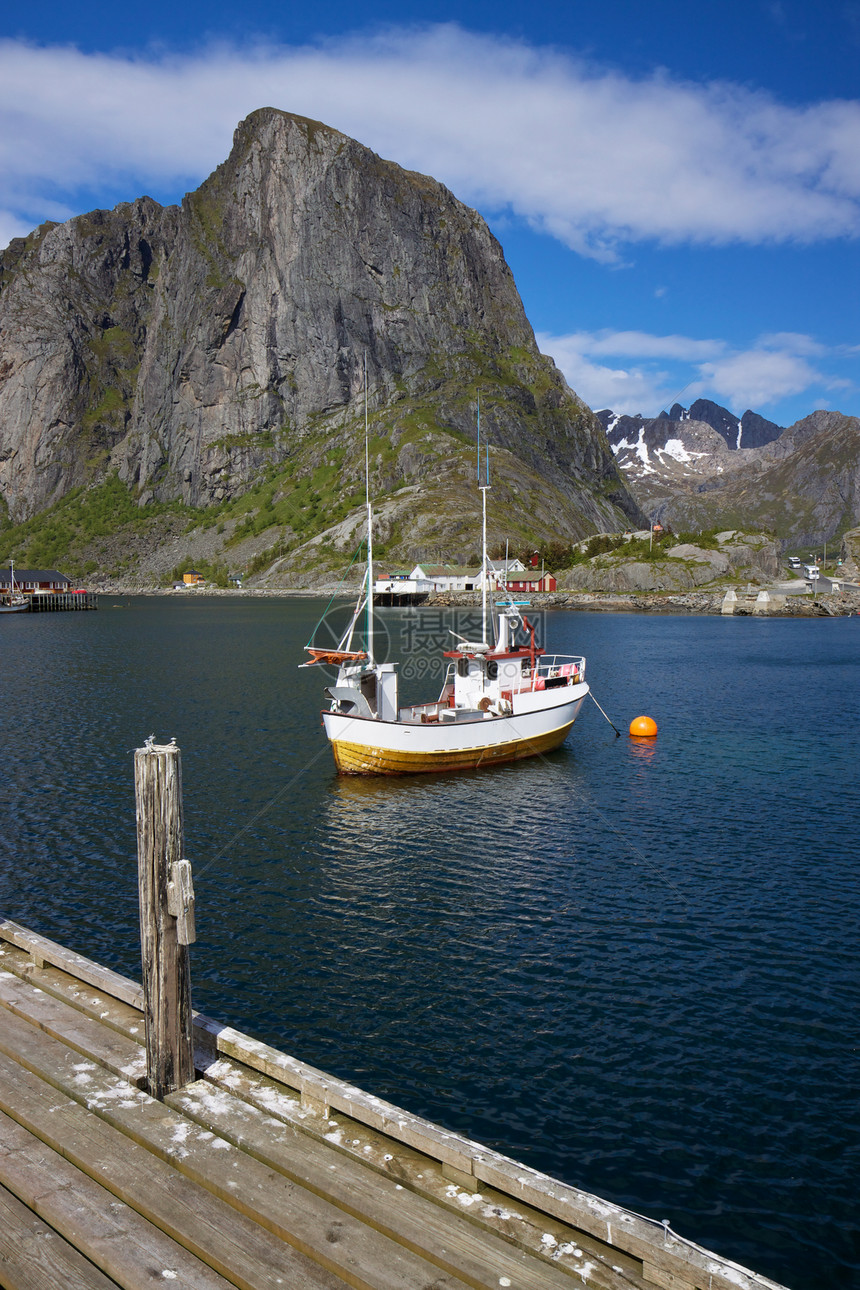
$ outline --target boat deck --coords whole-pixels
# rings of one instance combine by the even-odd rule
[[[751,1290],[774,1285],[648,1222],[446,1131],[195,1013],[196,1079],[160,1103],[144,1092],[146,1066],[141,987],[11,922],[0,922],[0,1284],[12,1290],[140,1289],[164,1282],[201,1290],[335,1290],[346,1285],[361,1290],[568,1290],[585,1285],[600,1290]]]

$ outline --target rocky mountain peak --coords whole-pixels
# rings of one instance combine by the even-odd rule
[[[24,518],[116,471],[141,506],[175,500],[196,508],[222,504],[288,464],[297,480],[329,458],[341,481],[326,485],[332,495],[349,494],[354,482],[366,355],[370,419],[388,445],[376,455],[374,488],[430,482],[427,465],[474,438],[477,400],[491,441],[524,469],[545,481],[561,533],[584,534],[639,517],[597,420],[566,384],[550,359],[540,354],[501,248],[482,218],[432,178],[407,171],[332,128],[294,114],[263,107],[238,125],[229,157],[179,206],[162,207],[147,197],[41,228],[0,254],[0,485],[12,520]],[[512,482],[511,504],[534,516],[534,502],[519,501]],[[433,456],[415,443],[441,434]]]

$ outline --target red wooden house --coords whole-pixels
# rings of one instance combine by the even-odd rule
[[[508,591],[518,591],[534,593],[555,591],[557,587],[557,579],[550,573],[542,573],[530,570],[515,573],[505,581],[504,585]]]

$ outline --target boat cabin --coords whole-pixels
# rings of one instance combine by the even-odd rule
[[[325,695],[338,705],[339,710],[349,715],[395,722],[399,719],[398,696],[398,676],[394,664],[373,664],[349,661],[340,666],[336,685],[325,688]]]

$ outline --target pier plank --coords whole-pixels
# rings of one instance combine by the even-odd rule
[[[297,1095],[282,1085],[278,1105],[291,1101],[295,1115],[276,1122],[290,1124],[290,1132],[307,1140],[307,1149],[297,1142],[295,1150],[309,1157],[310,1174],[281,1168],[282,1172],[348,1211],[358,1195],[369,1195],[368,1211],[356,1205],[350,1212],[441,1267],[452,1270],[476,1285],[484,1286],[482,1266],[493,1267],[502,1259],[501,1276],[512,1261],[521,1260],[523,1288],[544,1283],[565,1275],[541,1257],[544,1251],[541,1238],[548,1228],[546,1219],[529,1223],[521,1213],[512,1213],[502,1197],[477,1199],[491,1218],[481,1223],[480,1210],[463,1207],[437,1162],[354,1121],[351,1128],[361,1134],[365,1152],[373,1141],[373,1155],[394,1163],[394,1176],[388,1165],[378,1167],[390,1191],[377,1198],[371,1172],[373,1160],[359,1157],[360,1149],[333,1145],[330,1121],[306,1115]],[[34,968],[26,952],[9,947],[2,966],[62,1004],[81,1010],[92,1022],[104,1024],[138,1041],[142,1033],[141,1014],[125,1004],[85,989],[68,974],[55,967]],[[574,1270],[592,1264],[591,1282],[597,1290],[616,1284],[619,1262],[635,1284],[641,1284],[641,1268],[618,1251],[610,1251],[611,1258],[584,1234],[555,1230],[556,1250],[578,1251],[579,1258],[557,1255],[558,1265]],[[265,1112],[271,1111],[272,1090],[269,1078],[246,1070],[244,1078],[235,1062],[220,1058],[221,1078],[234,1088],[238,1083],[243,1098],[261,1097]],[[26,988],[12,992],[20,1013],[40,1022],[48,1034],[64,1035],[69,1028],[68,1017],[48,999],[28,1008],[22,1003],[28,992]],[[354,1184],[342,1195],[326,1193],[324,1183],[334,1177],[329,1162],[333,1154],[357,1171]],[[446,1244],[465,1247],[458,1263],[433,1252],[445,1250]],[[401,1230],[413,1202],[430,1208]],[[480,1246],[482,1232],[499,1246],[498,1258]],[[117,1070],[114,1045],[102,1055],[106,1064]],[[414,1157],[412,1170],[396,1171],[405,1154]],[[321,1119],[320,1130],[314,1133],[310,1122]],[[226,1125],[220,1132],[234,1143]],[[432,1193],[430,1201],[412,1192]],[[243,1143],[257,1158],[268,1159]],[[235,1101],[237,1115],[243,1102]],[[90,1052],[95,1047],[90,1034]],[[318,1164],[312,1152],[320,1153]],[[338,1179],[344,1169],[338,1164]]]
[[[143,1045],[145,1041],[145,1025],[140,1006],[134,1006],[82,981],[66,970],[48,963],[36,964],[30,954],[16,946],[0,940],[0,971],[5,970],[44,992],[69,1004],[85,1015]]]
[[[144,1051],[139,1044],[89,1018],[70,1005],[29,985],[8,971],[0,970],[0,1007],[76,1051],[81,1056],[94,1060],[132,1084],[146,1079],[146,1059]]]
[[[0,1112],[0,1184],[124,1290],[150,1290],[155,1280],[169,1279],[178,1290],[231,1290],[232,1285],[160,1230],[7,1116]]]
[[[195,1061],[207,1080],[328,1147],[337,1158],[345,1154],[387,1178],[402,1173],[404,1187],[480,1227],[482,1207],[493,1231],[533,1252],[543,1242],[540,1233],[581,1247],[589,1263],[601,1265],[599,1273],[589,1268],[588,1284],[604,1272],[618,1274],[611,1286],[671,1285],[679,1290],[783,1290],[775,1282],[729,1261],[630,1211],[553,1178],[425,1120],[199,1013],[194,1015]],[[0,1032],[7,1031],[16,1017],[70,1048],[74,1081],[88,1072],[87,1061],[97,1054],[106,1070],[120,1073],[106,1086],[101,1118],[110,1117],[109,1101],[137,1096],[125,1081],[140,1079],[143,1027],[141,986],[11,922],[0,920]],[[89,1096],[72,1082],[72,1096],[85,1105]],[[351,1140],[333,1133],[332,1111]],[[452,1174],[465,1190],[447,1184]],[[26,1066],[33,1058],[12,1054]],[[159,1151],[147,1140],[145,1150]],[[489,1218],[494,1207],[499,1221]]]
[[[110,1140],[110,1132],[125,1138],[125,1151],[149,1151],[150,1161],[138,1161],[135,1179],[139,1196],[143,1184],[137,1178],[160,1165],[178,1179],[186,1180],[235,1211],[235,1217],[249,1220],[358,1290],[413,1290],[432,1283],[434,1290],[463,1290],[464,1281],[444,1273],[334,1206],[234,1148],[230,1143],[189,1123],[179,1113],[95,1068],[83,1072],[73,1054],[57,1041],[11,1016],[0,1037],[0,1049],[5,1054],[12,1045],[20,1055],[31,1083],[19,1092],[34,1116],[41,1107],[38,1129],[23,1120],[20,1105],[9,1092],[13,1079],[6,1057],[0,1057],[0,1108],[53,1147],[62,1126],[62,1153],[80,1167],[116,1193],[117,1143]],[[56,1108],[45,1109],[56,1089],[66,1098]],[[52,1088],[41,1085],[41,1098],[31,1085],[41,1076]],[[101,1159],[97,1147],[111,1156],[106,1162]],[[80,1115],[90,1117],[85,1133]],[[159,1220],[164,1225],[163,1205]]]
[[[315,1068],[229,1027],[221,1025],[202,1015],[195,1014],[195,1033],[202,1046],[208,1033],[214,1050],[295,1088],[315,1102],[344,1113],[427,1153],[467,1175],[472,1174],[472,1143],[460,1136]]]
[[[113,1036],[103,1033],[102,1016],[94,1016],[94,1008],[100,1005],[101,996],[77,998],[57,978],[46,979],[52,969],[30,970],[24,980],[0,970],[0,1007],[6,1007],[52,1036],[71,1041],[80,1054],[89,1054],[115,1073],[141,1082],[145,1071],[137,1036],[130,1038],[130,1031],[140,1029],[141,1014],[123,1004],[100,1009],[108,1012],[118,1033]],[[330,1100],[340,1106],[348,1106],[362,1116],[362,1124],[369,1119],[398,1132],[398,1141],[420,1144],[433,1151],[436,1159],[427,1162],[432,1172],[437,1169],[440,1155],[443,1164],[460,1154],[450,1141],[466,1142],[431,1125],[425,1132],[425,1122],[404,1112],[393,1125],[392,1106],[346,1085],[343,1093],[336,1092]],[[600,1278],[605,1275],[608,1285],[617,1282],[618,1268],[635,1285],[642,1285],[642,1264],[619,1251],[602,1249],[603,1242],[594,1240],[594,1231],[586,1222],[572,1233],[556,1232],[557,1248],[579,1251],[578,1257],[560,1256],[559,1265],[571,1270],[588,1266],[596,1289],[600,1290]],[[222,1027],[218,1046],[253,1057],[260,1066],[273,1066],[268,1054],[276,1052],[265,1046]],[[287,1066],[295,1083],[313,1081],[314,1092],[319,1089],[316,1080],[322,1073],[277,1053],[280,1060],[274,1064],[279,1073]],[[441,1196],[438,1188],[433,1200],[441,1201],[461,1219],[472,1220],[474,1215],[458,1206],[456,1197],[445,1193],[445,1181],[440,1172]],[[519,1240],[509,1231],[516,1244],[539,1260],[542,1234],[529,1233],[531,1240]],[[534,1204],[534,1198],[522,1185],[532,1171],[517,1166],[521,1202]],[[557,1221],[571,1223],[566,1205],[554,1211]],[[497,1221],[486,1228],[515,1227],[509,1222],[503,1225]],[[380,1109],[369,1115],[367,1104],[378,1104]],[[41,983],[38,989],[32,989],[37,970]],[[594,1223],[595,1215],[589,1211],[588,1218]],[[75,1018],[74,1012],[82,1011],[85,1015]],[[123,1043],[119,1035],[129,1036]]]
[[[86,1258],[35,1215],[0,1184],[0,1284],[7,1290],[46,1290],[60,1287],[64,1290],[117,1290],[117,1285],[89,1262]]]
[[[529,1255],[490,1232],[464,1222],[461,1214],[453,1214],[342,1153],[334,1154],[330,1145],[323,1146],[295,1129],[201,1080],[169,1096],[167,1103],[277,1171],[364,1222],[479,1290],[495,1290],[505,1276],[521,1290],[570,1290],[569,1275],[544,1260]],[[597,1287],[607,1283],[596,1278],[590,1283]]]
[[[0,1110],[161,1230],[241,1290],[343,1290],[344,1281],[279,1240],[104,1122],[99,1116],[84,1108],[2,1054],[0,1058]]]
[[[608,1285],[643,1285],[642,1262],[570,1225],[484,1185],[479,1194],[469,1189],[468,1197],[449,1181],[440,1162],[389,1136],[338,1112],[336,1120],[311,1111],[293,1090],[224,1056],[204,1067],[205,1081],[313,1139],[329,1152],[345,1155],[447,1210],[457,1223],[465,1222],[491,1232],[531,1254],[545,1254],[545,1237],[548,1233],[557,1243],[555,1253],[558,1266],[568,1270],[583,1266],[583,1258],[599,1268],[590,1274],[596,1288],[604,1277]]]
[[[776,1283],[714,1254],[672,1232],[665,1238],[662,1226],[518,1162],[400,1108],[228,1027],[196,1014],[195,1035],[202,1045],[207,1034],[214,1050],[273,1079],[300,1090],[302,1098],[347,1115],[455,1169],[465,1175],[586,1234],[604,1246],[611,1247],[676,1279],[678,1290],[772,1290],[783,1290]]]
[[[143,1005],[143,991],[140,985],[97,963],[39,934],[22,927],[11,920],[0,918],[0,937],[5,941],[27,951],[37,964],[50,963],[74,975],[81,981],[141,1009]]]

